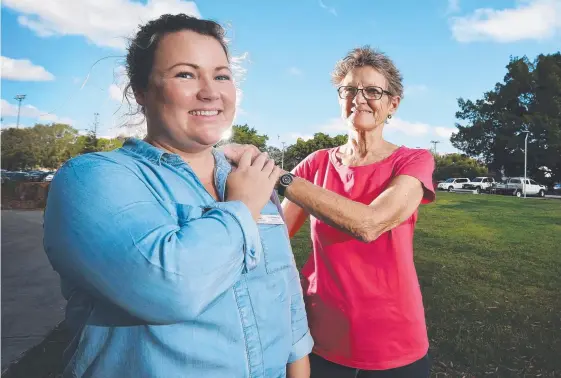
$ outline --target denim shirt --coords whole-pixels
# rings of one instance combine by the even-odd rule
[[[67,300],[66,321],[75,336],[66,351],[64,377],[209,377],[239,378],[285,377],[286,365],[307,355],[314,346],[308,326],[299,278],[285,225],[256,223],[247,207],[239,201],[224,201],[226,182],[231,167],[221,152],[213,150],[216,164],[215,181],[221,201],[215,201],[190,168],[178,155],[167,153],[143,141],[130,138],[122,148],[110,152],[81,155],[69,161],[59,170],[51,184],[44,222],[44,247],[52,266],[60,274],[63,294]],[[279,215],[279,208],[270,200],[261,213]]]

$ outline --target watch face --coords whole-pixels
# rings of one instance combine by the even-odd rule
[[[286,174],[282,176],[281,176],[280,180],[281,184],[285,185],[285,186],[290,184],[293,180],[293,178],[290,174]]]

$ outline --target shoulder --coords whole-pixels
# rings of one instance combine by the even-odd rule
[[[82,154],[67,161],[56,173],[53,181],[69,180],[74,179],[81,179],[87,182],[98,181],[102,181],[106,182],[112,180],[113,173],[124,173],[131,172],[135,164],[133,157],[118,150],[107,152],[101,152]]]
[[[399,148],[399,149],[395,155],[395,164],[398,165],[408,164],[412,163],[417,164],[421,164],[434,165],[434,158],[432,154],[429,150],[425,149],[415,148],[409,148],[404,146]]]

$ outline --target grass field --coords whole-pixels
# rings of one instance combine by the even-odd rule
[[[519,199],[507,196],[474,195],[439,193],[436,203],[421,207],[415,240],[415,260],[424,298],[433,363],[433,376],[468,377],[532,377],[537,376],[548,377],[561,376],[561,200]],[[299,266],[303,264],[310,250],[309,229],[307,224],[293,240],[293,247]]]
[[[415,242],[416,263],[425,303],[433,364],[433,377],[561,377],[561,200],[519,199],[506,196],[466,195],[439,193],[436,203],[421,207]],[[70,336],[60,326],[8,372],[2,378],[54,378],[60,371],[61,354]],[[291,242],[300,268],[310,252],[309,228],[307,224]]]

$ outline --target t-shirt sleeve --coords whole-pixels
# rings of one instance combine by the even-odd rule
[[[403,158],[396,166],[394,177],[401,175],[406,175],[417,178],[423,186],[424,192],[422,203],[425,204],[434,201],[435,197],[435,191],[433,181],[433,174],[435,167],[434,157],[432,155],[428,150],[416,150],[408,156]]]
[[[318,160],[322,158],[322,155],[329,153],[324,150],[320,150],[312,153],[302,160],[291,172],[293,174],[298,177],[305,179],[313,183],[315,173],[317,170]]]

